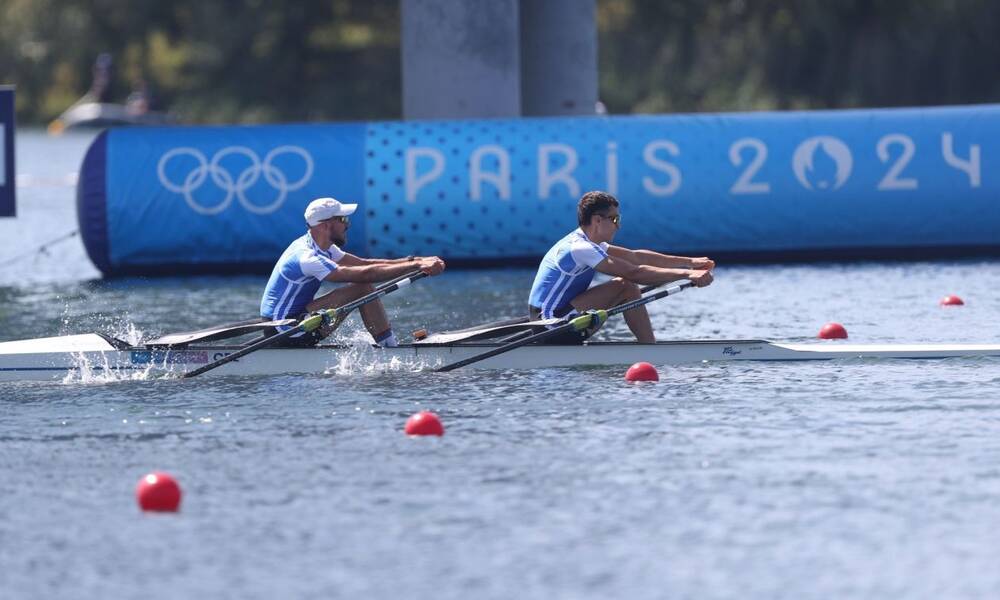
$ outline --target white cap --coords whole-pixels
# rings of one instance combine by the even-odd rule
[[[310,227],[314,226],[328,219],[339,216],[347,216],[353,214],[356,210],[358,205],[342,203],[331,197],[325,197],[312,200],[305,210],[304,216],[306,221]]]

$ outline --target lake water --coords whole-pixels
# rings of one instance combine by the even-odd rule
[[[629,385],[620,368],[431,372],[365,362],[310,376],[0,384],[0,595],[4,598],[758,598],[985,598],[1000,595],[994,527],[1000,527],[1000,362],[988,358],[928,361],[660,365],[660,383]],[[719,265],[716,283],[650,305],[659,338],[756,338],[810,340],[827,320],[845,324],[853,342],[996,342],[1000,324],[1000,263],[973,261],[745,266]],[[0,340],[100,330],[133,339],[253,317],[266,277],[137,279],[101,282],[76,236],[39,253],[35,247],[76,230],[73,181],[90,136],[49,137],[21,130],[18,140],[19,218],[0,221]],[[521,313],[533,273],[528,270],[450,271],[389,296],[386,303],[401,338],[417,327],[439,330]],[[181,513],[151,516],[138,511],[132,491],[141,476],[155,469],[173,473],[185,492]],[[407,416],[423,408],[438,412],[448,432],[440,439],[407,438],[401,431]],[[368,340],[354,316],[339,335],[360,344]],[[948,293],[962,296],[967,305],[944,310],[937,301]],[[601,336],[628,339],[619,318]]]

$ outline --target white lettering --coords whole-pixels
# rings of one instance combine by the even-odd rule
[[[729,151],[729,159],[734,166],[738,167],[743,163],[742,154],[743,149],[748,148],[756,152],[747,167],[730,189],[731,194],[756,194],[769,193],[771,189],[769,183],[763,182],[752,182],[753,178],[763,165],[768,155],[768,150],[763,141],[755,138],[742,138],[733,143]]]
[[[947,132],[942,134],[942,152],[945,162],[949,165],[964,172],[968,175],[971,187],[976,188],[980,187],[981,183],[980,156],[980,145],[971,143],[969,153],[969,160],[961,160],[954,152],[952,133]]]
[[[420,190],[442,175],[445,168],[445,155],[437,149],[426,147],[415,147],[406,149],[405,160],[405,194],[407,202],[414,203]],[[423,175],[417,175],[417,163],[420,158],[432,159],[433,167]]]
[[[615,142],[608,142],[606,146],[607,150],[606,157],[606,179],[607,191],[611,194],[617,196],[618,192],[618,168],[617,145]]]
[[[647,165],[669,176],[666,184],[658,185],[651,177],[643,176],[643,186],[649,193],[655,196],[668,196],[677,192],[682,183],[681,171],[673,164],[656,157],[657,150],[664,150],[674,158],[680,154],[678,146],[669,140],[654,140],[645,146],[643,156]]]
[[[918,188],[918,181],[913,178],[898,178],[915,153],[915,145],[911,138],[905,135],[896,133],[887,135],[881,138],[877,144],[876,151],[881,162],[886,163],[891,159],[887,148],[892,145],[902,145],[903,152],[876,187],[879,190],[912,190]]]
[[[472,154],[470,160],[469,186],[470,198],[474,201],[481,200],[481,187],[483,182],[491,183],[497,190],[501,199],[510,200],[510,157],[503,147],[496,145],[487,145],[477,148]],[[482,160],[487,155],[492,155],[497,159],[498,171],[494,173],[482,170]]]
[[[578,158],[575,149],[565,144],[541,144],[538,149],[538,182],[540,198],[548,198],[552,187],[560,183],[566,186],[570,196],[575,199],[580,196],[580,187],[577,181],[571,176],[578,163]],[[566,162],[562,167],[551,173],[548,172],[549,156],[556,153],[564,155]]]

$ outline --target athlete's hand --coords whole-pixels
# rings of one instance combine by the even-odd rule
[[[715,265],[714,261],[706,257],[698,257],[690,259],[690,268],[697,270],[710,270],[714,269]]]
[[[443,260],[435,256],[433,257],[419,257],[416,259],[418,263],[418,268],[425,273],[432,276],[440,274],[445,269],[445,264]]]
[[[687,278],[692,281],[696,287],[704,287],[710,285],[713,281],[712,273],[708,270],[690,270]]]

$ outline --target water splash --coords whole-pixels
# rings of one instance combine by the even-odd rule
[[[366,375],[372,375],[390,373],[419,372],[429,367],[428,361],[420,358],[410,359],[404,359],[398,356],[386,357],[380,349],[373,347],[369,344],[364,346],[353,346],[337,355],[337,363],[326,370],[323,374],[331,374],[343,376]]]
[[[65,335],[79,334],[83,331],[100,331],[127,342],[133,345],[140,344],[145,334],[134,322],[128,311],[111,314],[100,312],[94,313],[78,312],[79,304],[71,304],[70,299],[63,299],[63,306],[58,335]],[[74,302],[87,299],[74,298]]]
[[[77,385],[82,384],[103,384],[127,381],[144,381],[153,379],[154,364],[144,368],[116,368],[111,361],[107,353],[91,353],[77,352],[71,354],[72,367],[62,379],[60,383]]]

